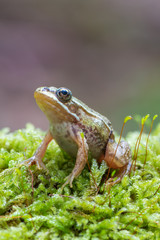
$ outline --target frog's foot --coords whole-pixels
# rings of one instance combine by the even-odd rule
[[[42,160],[36,157],[37,156],[32,156],[32,157],[28,159],[23,161],[23,162],[20,163],[20,166],[24,165],[29,167],[33,165],[37,165],[37,168],[41,170],[42,169],[46,170],[47,171],[48,171],[45,165],[42,161]]]
[[[62,185],[61,189],[62,187],[62,191],[64,187],[68,184],[70,184],[71,189],[73,187],[72,183],[75,177],[75,176],[72,172],[70,175],[65,178],[65,180],[68,180]]]
[[[125,175],[129,174],[131,167],[131,163],[129,160],[129,162],[126,166],[122,167],[117,175],[116,174],[114,178],[109,178],[107,182],[106,181],[106,185],[112,186],[120,182],[121,182],[121,181]]]
[[[106,187],[111,187],[112,186],[121,181],[121,180],[120,178],[118,182],[117,183],[117,179],[115,180],[114,181],[115,178],[109,178],[106,183]]]

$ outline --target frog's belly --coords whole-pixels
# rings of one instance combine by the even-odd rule
[[[56,128],[52,126],[51,126],[50,130],[54,139],[60,147],[61,148],[70,155],[76,157],[78,149],[77,143],[72,138],[68,128],[68,124],[66,123],[62,124],[56,124]],[[104,155],[106,145],[105,141],[102,139],[100,135],[95,134],[92,132],[86,130],[86,128],[84,132],[82,129],[78,129],[77,126],[74,128],[75,132],[77,131],[81,132],[83,131],[89,147],[89,152],[90,152],[92,157],[96,159],[98,159],[103,153]]]
[[[65,152],[74,157],[76,157],[78,149],[78,147],[76,143],[71,137],[71,135],[68,128],[68,124],[66,123],[62,123],[64,124],[56,124],[56,128],[55,126],[51,126],[50,129],[52,135],[54,140],[56,141],[60,148],[62,148]]]

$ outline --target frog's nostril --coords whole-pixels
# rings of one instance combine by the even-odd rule
[[[45,87],[41,90],[44,91],[49,91],[49,88],[47,87]]]

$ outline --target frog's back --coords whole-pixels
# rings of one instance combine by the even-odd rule
[[[108,118],[97,112],[91,108],[89,107],[81,101],[78,99],[74,97],[73,96],[74,101],[79,107],[76,113],[80,118],[80,122],[81,121],[85,120],[88,115],[88,118],[92,118],[92,122],[96,122],[94,121],[98,120],[99,124],[103,126],[109,131],[113,131],[111,123]]]

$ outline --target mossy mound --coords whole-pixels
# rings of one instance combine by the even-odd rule
[[[104,188],[104,184],[102,180],[107,169],[106,163],[102,162],[100,168],[94,159],[90,162],[92,173],[100,189],[97,194],[93,178],[86,166],[82,173],[73,183],[73,188],[66,186],[62,193],[61,186],[63,185],[65,177],[70,173],[73,168],[75,161],[65,154],[53,140],[49,145],[45,155],[44,162],[49,171],[49,175],[44,171],[38,171],[34,165],[30,170],[25,166],[20,167],[19,163],[27,158],[31,157],[43,138],[44,134],[41,130],[35,128],[29,123],[25,129],[10,133],[8,129],[2,129],[0,132],[0,240],[16,239],[36,239],[44,240],[53,239],[57,240],[62,239],[68,240],[73,239],[92,239],[96,240],[101,239],[132,239],[136,240],[141,239],[160,239],[160,192],[159,188],[160,182],[160,125],[158,125],[155,131],[151,134],[148,146],[147,162],[143,170],[143,166],[146,150],[146,143],[147,135],[143,134],[137,159],[136,172],[130,176],[124,176],[122,182],[112,187],[109,194]],[[139,134],[138,132],[129,133],[126,139],[130,144],[134,152],[136,140]]]

